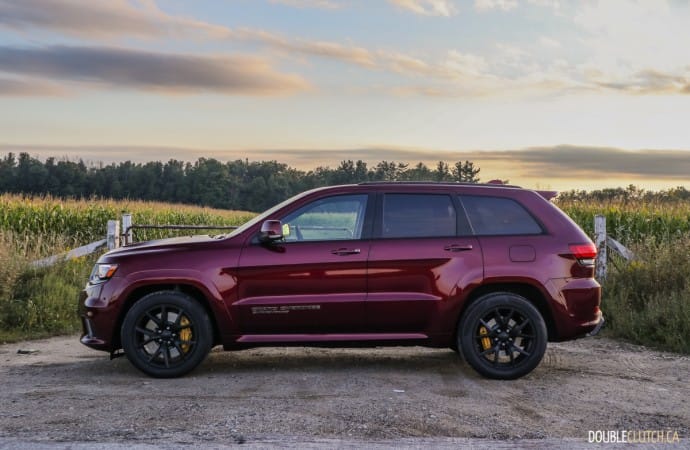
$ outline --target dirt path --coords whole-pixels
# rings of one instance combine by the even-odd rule
[[[191,443],[268,445],[313,443],[315,447],[336,445],[341,438],[355,447],[362,444],[425,446],[429,439],[450,447],[469,442],[511,446],[519,439],[523,447],[538,448],[545,444],[587,444],[589,430],[663,431],[678,434],[680,447],[690,444],[690,357],[663,353],[602,338],[594,338],[561,344],[550,344],[544,361],[532,374],[520,380],[505,382],[482,379],[451,351],[420,348],[342,349],[272,348],[229,353],[215,349],[203,365],[186,378],[156,381],[137,372],[124,357],[110,362],[106,355],[83,347],[74,336],[59,338],[0,346],[0,447],[21,447],[21,443],[127,443],[132,445],[163,444],[173,447]],[[36,354],[17,354],[18,349],[36,349]]]

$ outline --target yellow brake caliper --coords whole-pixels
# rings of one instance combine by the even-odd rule
[[[486,337],[482,337],[481,339],[481,343],[483,350],[488,350],[491,346],[491,341],[489,337],[488,336]],[[488,330],[483,326],[481,326],[479,330],[479,334],[483,336],[488,335]]]
[[[187,327],[188,328],[183,328],[180,332],[180,341],[191,341],[193,335],[191,327]],[[183,316],[180,321],[180,326],[185,327],[189,325],[190,323],[186,316]],[[184,343],[186,344],[181,344],[181,348],[184,353],[187,353],[190,347],[190,343]]]

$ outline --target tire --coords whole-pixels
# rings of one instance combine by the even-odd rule
[[[188,295],[177,291],[161,291],[146,295],[134,304],[127,313],[121,328],[121,340],[123,349],[127,357],[132,364],[147,375],[158,378],[169,378],[181,376],[189,372],[201,363],[211,349],[212,343],[212,326],[204,307]]]
[[[548,337],[545,323],[539,311],[525,298],[513,293],[501,292],[484,295],[468,307],[459,324],[458,334],[458,346],[464,359],[479,373],[487,378],[508,380],[521,377],[531,372],[541,361],[545,353]]]

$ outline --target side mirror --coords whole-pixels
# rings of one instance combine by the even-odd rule
[[[262,224],[259,237],[260,241],[265,243],[283,239],[283,228],[280,220],[265,220]]]

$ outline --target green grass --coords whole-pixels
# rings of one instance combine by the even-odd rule
[[[603,285],[602,308],[608,320],[606,328],[609,335],[663,350],[690,354],[690,238],[685,236],[664,241],[658,241],[652,238],[630,245],[638,258],[630,264],[619,262],[618,267],[613,267]]]
[[[78,292],[84,285],[93,264],[97,256],[77,259],[60,263],[52,267],[39,269],[31,267],[30,262],[64,246],[58,238],[52,244],[46,240],[34,241],[23,239],[12,232],[0,231],[0,342],[11,342],[23,339],[34,339],[59,334],[75,332],[80,328],[76,313]]]

